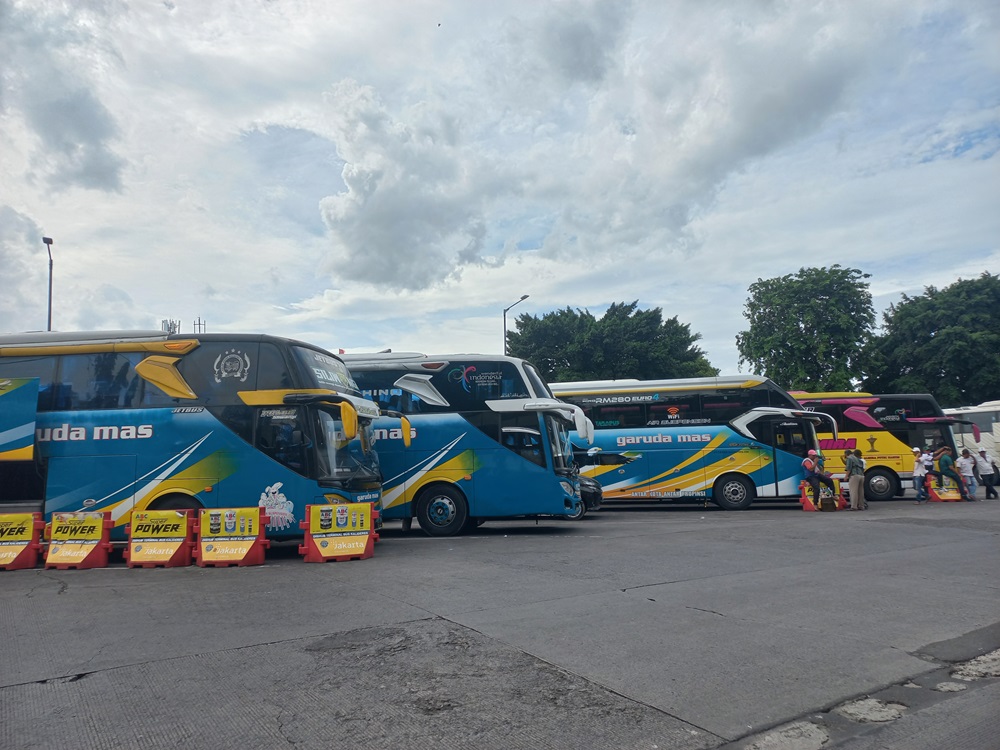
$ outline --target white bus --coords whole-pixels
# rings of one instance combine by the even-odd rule
[[[981,448],[985,448],[990,455],[997,459],[997,447],[1000,442],[1000,400],[995,400],[982,403],[977,406],[969,406],[944,409],[945,414],[963,419],[963,424],[955,424],[952,428],[957,446],[960,450],[965,447],[974,452],[978,452]],[[979,431],[978,441],[974,432]]]

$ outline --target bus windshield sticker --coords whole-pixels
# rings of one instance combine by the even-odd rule
[[[503,373],[499,371],[492,371],[478,372],[476,366],[468,366],[460,365],[447,373],[449,380],[460,383],[466,392],[471,393],[471,386],[496,388],[503,379]]]

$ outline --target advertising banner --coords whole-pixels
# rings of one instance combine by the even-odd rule
[[[197,556],[199,565],[259,564],[263,562],[263,551],[269,544],[264,537],[263,532],[267,519],[260,506],[238,508],[201,509],[199,519]]]
[[[107,565],[108,552],[111,546],[107,539],[111,523],[109,515],[105,512],[76,512],[74,513],[53,513],[50,528],[49,544],[46,557],[45,568],[94,567],[103,567]]]
[[[148,510],[132,512],[129,527],[129,543],[126,553],[129,567],[145,567],[189,565],[191,561],[190,549],[192,545],[192,525],[189,521],[189,513],[183,510]]]
[[[40,514],[32,513],[13,513],[11,514],[0,514],[0,568],[7,569],[34,567],[37,562],[37,552],[40,547],[39,538],[39,533],[42,527]]]
[[[305,543],[300,549],[300,553],[306,555],[306,562],[319,562],[336,559],[362,559],[371,556],[373,551],[373,503],[351,503],[331,505],[309,505],[307,519],[302,525],[307,531]]]

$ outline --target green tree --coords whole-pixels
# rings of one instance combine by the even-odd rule
[[[862,379],[864,351],[876,320],[867,281],[871,275],[835,264],[828,268],[801,268],[798,273],[765,280],[759,279],[750,286],[744,313],[749,322],[749,329],[738,333],[736,339],[741,365],[748,364],[757,372],[788,388],[815,391],[850,390],[853,383]]]
[[[511,355],[529,360],[539,368],[546,380],[556,382],[581,380],[630,378],[649,379],[713,376],[718,374],[695,342],[701,338],[700,334],[691,334],[689,325],[681,324],[676,317],[663,321],[661,309],[637,310],[638,302],[612,304],[600,319],[586,310],[563,309],[537,317],[524,313],[516,319],[517,331],[507,333],[508,350]]]
[[[1000,398],[1000,277],[984,272],[979,279],[958,281],[942,289],[927,287],[922,295],[914,297],[904,295],[902,301],[889,307],[883,316],[883,333],[871,343],[869,376],[864,383],[865,389],[879,393],[931,392],[943,407],[970,405]]]

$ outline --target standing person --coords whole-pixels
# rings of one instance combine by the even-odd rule
[[[975,479],[976,463],[968,449],[963,449],[961,457],[956,460],[956,465],[965,482],[969,496],[975,500],[975,493],[977,488],[977,484]]]
[[[813,490],[813,501],[815,506],[819,509],[820,485],[824,484],[828,486],[831,492],[835,494],[836,492],[833,480],[822,472],[822,459],[816,450],[809,449],[807,456],[802,462],[802,466],[805,474],[805,479],[811,486]]]
[[[912,474],[914,487],[916,494],[916,504],[920,504],[927,501],[929,497],[928,491],[926,485],[927,473],[927,468],[924,461],[924,455],[919,447],[913,447],[912,450],[914,457],[914,465]]]
[[[867,506],[864,497],[864,468],[860,450],[855,450],[853,453],[847,456],[845,465],[849,489],[851,504],[850,510],[865,510]]]
[[[975,458],[984,487],[987,499],[1000,497],[995,488],[996,483],[995,462],[987,453],[984,448],[980,448],[978,454]]]
[[[943,446],[935,453],[939,455],[939,473],[942,478],[947,477],[952,479],[955,483],[962,499],[967,501],[972,502],[973,498],[969,497],[964,481],[960,475],[954,470],[955,462],[952,457],[950,447]]]

